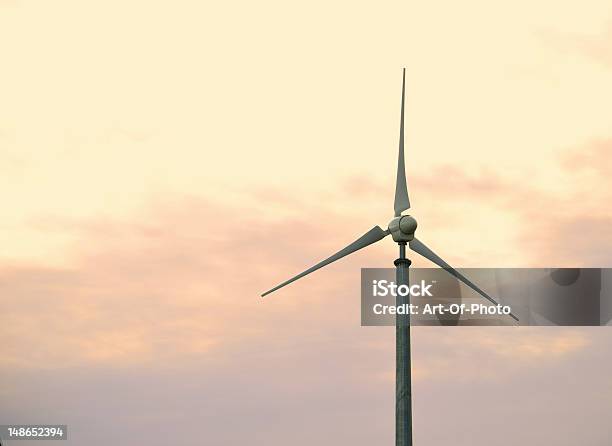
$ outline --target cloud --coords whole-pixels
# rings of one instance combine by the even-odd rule
[[[2,366],[0,370],[1,417],[47,419],[49,412],[71,424],[75,444],[102,444],[120,433],[124,443],[145,431],[150,444],[163,444],[169,432],[187,445],[202,437],[194,429],[204,423],[206,441],[238,443],[250,438],[252,444],[282,444],[299,433],[298,445],[312,443],[313,430],[337,443],[367,444],[392,435],[394,329],[359,326],[359,267],[386,265],[395,251],[390,244],[374,246],[318,272],[263,300],[258,294],[349,243],[346,231],[337,231],[348,221],[367,228],[367,222],[299,202],[285,216],[272,219],[191,197],[156,206],[132,220],[106,219],[84,220],[45,217],[35,222],[41,230],[77,234],[71,268],[56,268],[3,264],[0,276],[3,322],[0,327]],[[466,396],[458,388],[439,395],[440,389],[455,385],[482,399],[480,388],[497,391],[502,402],[527,378],[548,374],[552,383],[564,379],[556,372],[582,356],[586,364],[605,364],[605,340],[592,333],[563,328],[552,332],[475,328],[435,329],[422,327],[413,331],[413,360],[419,433],[435,427],[418,416],[434,419],[453,415],[441,407]],[[587,389],[602,382],[598,375],[580,388]],[[229,420],[245,419],[240,430],[233,429]],[[160,420],[172,420],[172,428],[156,428]],[[431,406],[424,392],[434,395],[438,405]],[[472,181],[465,175],[457,174],[458,181]],[[308,425],[295,421],[309,419]]]
[[[559,156],[558,161],[562,184],[555,190],[534,190],[529,193],[529,199],[512,205],[523,223],[521,227],[520,248],[530,252],[532,264],[542,266],[577,266],[608,267],[612,265],[612,236],[609,230],[612,223],[612,212],[608,206],[602,205],[612,199],[611,165],[609,159],[609,153],[612,146],[610,139],[595,139],[585,144],[564,150]]]
[[[603,181],[612,181],[612,159],[610,155],[612,154],[612,138],[604,138],[594,140],[586,144],[566,152],[561,157],[561,163],[564,169],[569,173],[577,174],[592,173],[601,175]]]
[[[282,348],[285,341],[274,336],[285,330],[315,341],[354,332],[338,328],[344,324],[354,326],[358,319],[358,268],[363,265],[378,266],[387,263],[392,247],[381,244],[347,258],[262,300],[258,294],[352,242],[340,228],[348,218],[330,212],[315,214],[301,203],[295,204],[303,213],[277,220],[260,220],[204,200],[188,198],[179,206],[155,207],[136,221],[91,220],[79,221],[46,217],[36,222],[40,229],[78,233],[78,242],[74,245],[75,261],[71,269],[3,265],[0,278],[5,310],[5,321],[0,329],[7,342],[2,347],[3,358],[13,366],[59,368],[87,364],[133,365],[182,360],[227,360],[227,349],[237,348],[243,342],[265,341]],[[472,187],[473,179],[458,173],[450,188]],[[525,354],[524,348],[507,352],[505,356]],[[546,242],[555,247],[555,237]],[[476,344],[487,348],[487,342]]]
[[[586,57],[609,68],[612,67],[612,22],[608,22],[600,31],[589,34],[583,33],[573,33],[549,30],[545,31],[541,31],[537,34],[545,43],[558,50],[567,53],[576,53]]]
[[[347,283],[349,270],[355,278],[355,259],[319,273],[319,277],[334,276],[339,284],[305,281],[263,301],[259,296],[265,290],[352,241],[333,229],[341,226],[340,217],[330,213],[263,222],[227,208],[196,199],[187,199],[182,206],[153,210],[136,221],[78,220],[44,217],[35,222],[40,231],[75,233],[78,241],[73,248],[74,265],[67,269],[3,265],[0,276],[6,318],[0,329],[7,342],[0,347],[6,362],[14,366],[67,367],[85,363],[130,364],[185,357],[216,358],[228,346],[246,339],[265,338],[282,328],[304,330],[304,335],[321,337],[312,328],[291,326],[296,318],[304,321],[308,313],[299,308],[309,301],[320,322],[332,324],[338,320],[319,308],[328,295],[333,295]],[[355,316],[355,305],[350,313]]]
[[[415,186],[419,187],[429,192],[448,197],[462,196],[471,200],[476,200],[481,199],[486,196],[490,197],[494,197],[500,193],[507,193],[511,191],[510,184],[503,178],[489,168],[483,167],[474,171],[469,171],[463,168],[447,164],[442,164],[433,168],[428,175],[417,175],[414,179]]]

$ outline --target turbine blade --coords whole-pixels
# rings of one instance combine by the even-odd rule
[[[402,94],[401,105],[400,130],[398,164],[396,182],[395,197],[394,206],[395,216],[401,215],[401,212],[410,208],[410,204],[408,195],[405,169],[404,148],[404,113],[405,91],[405,67],[403,71]]]
[[[496,301],[467,278],[452,267],[441,258],[423,243],[416,238],[409,242],[409,248],[436,264],[461,281],[485,298],[494,304],[499,305]],[[511,313],[510,316],[516,320],[519,321],[518,317]]]
[[[320,262],[314,266],[260,295],[263,297],[319,269],[354,252],[366,247],[382,239],[390,233],[382,229],[378,226],[376,226],[349,245],[328,258]]]

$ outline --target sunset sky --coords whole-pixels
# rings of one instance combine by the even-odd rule
[[[0,0],[0,334],[0,423],[68,423],[71,445],[352,445],[392,444],[394,415],[394,329],[387,327],[359,327],[359,280],[361,267],[392,267],[397,247],[388,239],[261,300],[259,294],[348,244],[376,224],[385,226],[392,215],[399,123],[401,68],[406,67],[406,171],[417,235],[455,267],[612,266],[612,5],[611,1],[419,2],[224,2],[108,0],[104,2]],[[612,330],[604,328],[417,328],[413,330],[415,445],[500,445],[608,446],[612,433]],[[430,266],[416,257],[414,266]]]

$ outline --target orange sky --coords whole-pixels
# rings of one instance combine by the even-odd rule
[[[419,237],[455,266],[611,266],[612,139],[612,6],[609,1],[434,4],[319,2],[297,5],[284,2],[226,3],[111,1],[104,2],[0,0],[0,176],[1,180],[0,250],[0,421],[70,423],[75,444],[133,444],[139,428],[153,429],[147,444],[160,444],[180,426],[184,435],[175,444],[202,444],[193,426],[204,426],[206,444],[286,444],[293,431],[301,438],[295,444],[386,443],[392,439],[393,330],[359,327],[359,267],[389,266],[396,253],[389,240],[319,272],[262,302],[258,294],[342,247],[376,224],[385,225],[391,216],[398,132],[401,67],[407,66],[406,148],[408,183]],[[470,414],[493,431],[508,417],[516,432],[495,444],[544,444],[543,435],[555,435],[556,444],[597,444],[611,432],[601,413],[610,413],[609,354],[612,338],[604,329],[480,329],[415,329],[415,435],[420,444],[438,444],[451,436],[458,444],[473,445],[476,427],[466,428]],[[576,415],[563,398],[581,407],[583,430],[572,429]],[[308,423],[289,418],[291,409],[308,417]],[[449,423],[445,431],[435,431],[432,419]],[[237,416],[247,419],[240,430],[231,426]],[[173,420],[174,428],[159,428],[160,420]],[[251,266],[236,275],[235,262]]]

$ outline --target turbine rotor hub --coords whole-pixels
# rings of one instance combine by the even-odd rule
[[[392,219],[387,228],[390,232],[394,241],[397,242],[406,242],[410,241],[414,239],[414,233],[417,227],[417,221],[412,216],[408,215],[399,216]]]

